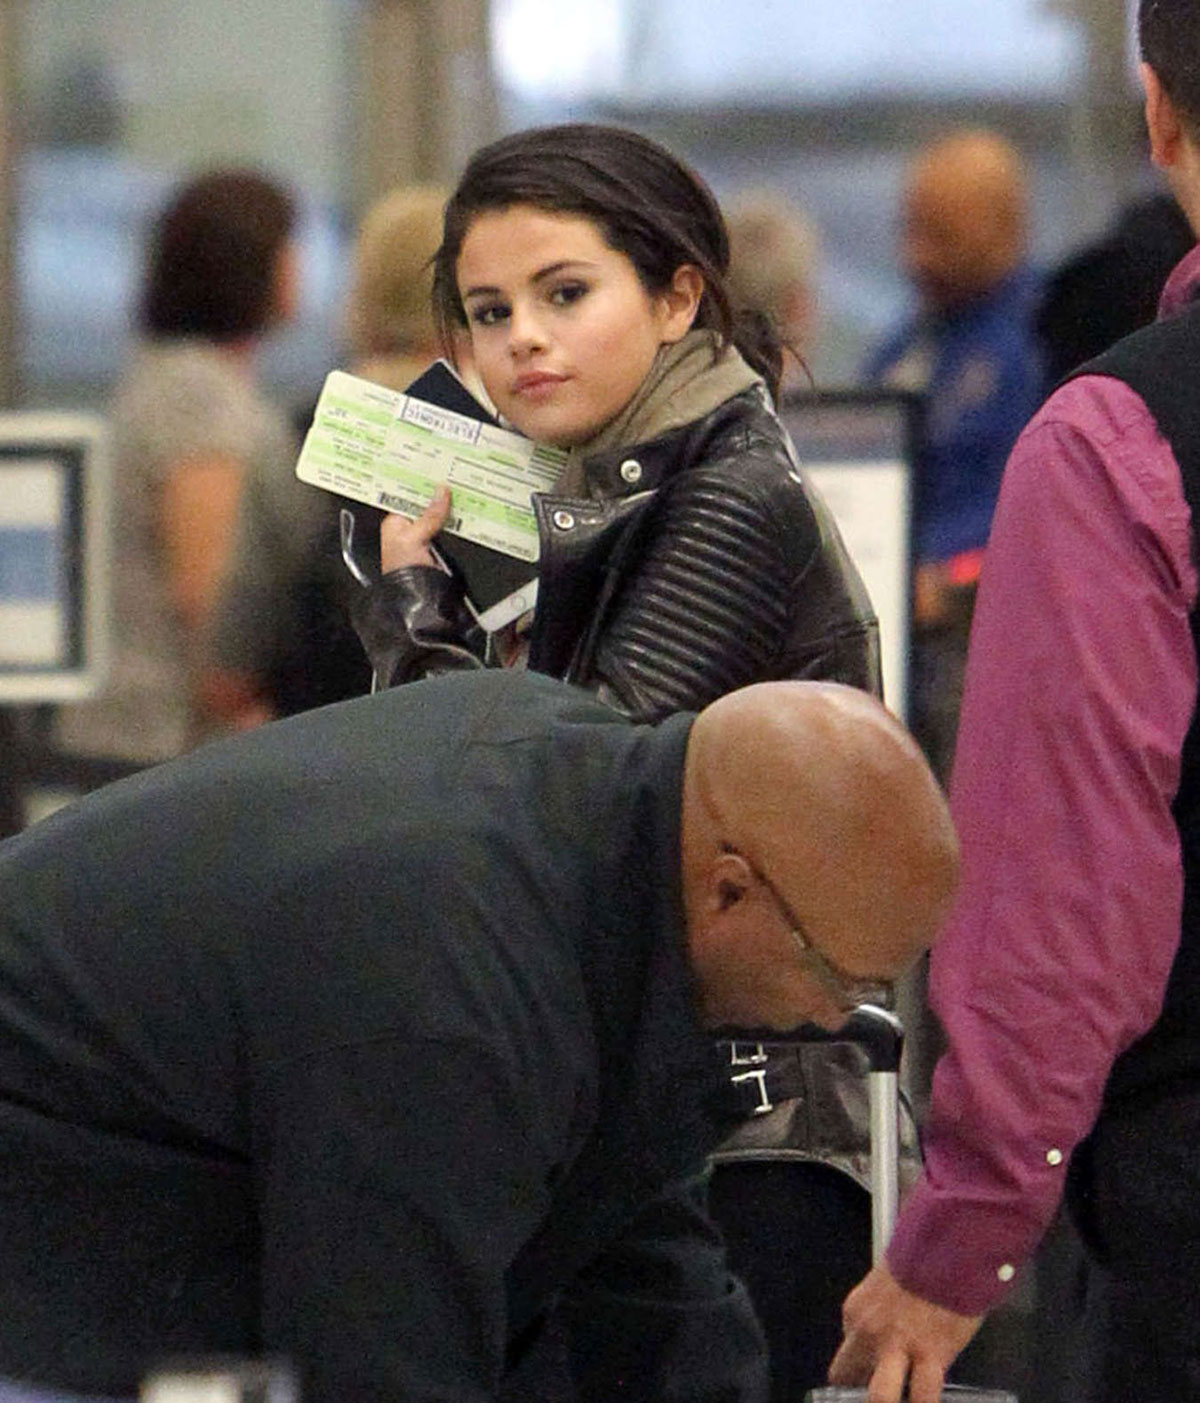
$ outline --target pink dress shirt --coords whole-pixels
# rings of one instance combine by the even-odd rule
[[[1183,883],[1177,831],[1171,813],[1182,745],[1197,700],[1197,662],[1188,620],[1198,595],[1188,510],[1174,457],[1140,397],[1112,377],[1084,376],[1059,389],[1030,422],[1009,459],[987,552],[973,625],[952,792],[965,866],[959,900],[931,961],[931,1000],[950,1045],[935,1071],[923,1177],[903,1209],[887,1258],[903,1286],[931,1301],[972,1316],[992,1308],[1032,1253],[1059,1204],[1069,1155],[1094,1123],[1111,1064],[1157,1017],[1179,940]],[[1200,290],[1200,246],[1176,267],[1160,309],[1167,315]]]

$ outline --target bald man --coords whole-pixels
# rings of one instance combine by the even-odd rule
[[[901,248],[904,267],[927,307],[948,312],[992,291],[1023,262],[1027,238],[1027,194],[1024,162],[1015,148],[999,135],[985,130],[969,130],[948,135],[923,150],[911,164],[904,199]]]
[[[654,727],[635,726],[588,695],[532,674],[480,672],[422,682],[278,723],[108,788],[0,847],[0,1162],[6,1167],[0,1261],[0,1376],[28,1381],[8,1397],[41,1398],[38,1388],[129,1398],[148,1364],[163,1355],[272,1352],[301,1365],[304,1399],[476,1403],[517,1378],[553,1309],[581,1399],[761,1400],[765,1383],[761,1335],[718,1251],[638,1239],[638,1211],[701,1165],[736,1115],[710,1029],[739,1024],[788,1030],[810,1019],[834,1028],[858,1000],[896,977],[935,936],[956,879],[956,841],[938,787],[910,737],[868,696],[833,684],[765,683]]]
[[[914,516],[916,574],[914,596],[913,729],[940,778],[947,781],[952,760],[971,612],[1004,464],[1019,433],[1038,405],[1042,381],[1033,321],[1037,284],[1027,264],[1027,178],[1022,157],[1008,141],[991,131],[972,129],[950,132],[917,154],[906,177],[901,220],[900,258],[918,299],[915,311],[870,357],[863,371],[867,382],[921,393],[927,402],[916,453]]]

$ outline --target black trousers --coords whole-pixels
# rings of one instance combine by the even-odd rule
[[[1085,1342],[1081,1396],[1085,1403],[1200,1403],[1200,1286],[1194,1281],[1137,1281],[1115,1275],[1092,1259],[1089,1264],[1083,1324]]]
[[[948,599],[946,617],[936,625],[915,627],[910,654],[911,730],[940,783],[945,787],[949,785],[955,750],[976,589],[974,585],[952,589]]]
[[[1072,1162],[1069,1202],[1089,1258],[1084,1301],[1085,1403],[1200,1403],[1200,1090],[1165,1094],[1145,1104],[1105,1114]]]
[[[868,1193],[842,1172],[826,1165],[783,1160],[724,1163],[715,1169],[709,1187],[709,1207],[725,1238],[730,1267],[746,1284],[768,1341],[771,1403],[798,1403],[808,1390],[826,1384],[828,1368],[841,1342],[841,1309],[845,1296],[869,1270],[871,1259],[871,1207]]]

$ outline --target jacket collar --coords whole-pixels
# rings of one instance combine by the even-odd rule
[[[1172,316],[1196,301],[1200,293],[1200,243],[1190,250],[1176,266],[1167,281],[1160,299],[1158,313],[1160,318]]]
[[[732,397],[698,420],[666,432],[642,443],[603,451],[591,455],[583,461],[585,495],[591,499],[605,500],[630,496],[657,489],[682,461],[689,461],[706,438],[762,408],[766,391],[760,382]]]

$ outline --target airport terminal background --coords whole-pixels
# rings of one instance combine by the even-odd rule
[[[370,0],[259,0],[252,6],[160,0],[5,0],[3,14],[5,174],[9,247],[4,377],[10,403],[77,407],[101,403],[121,364],[144,223],[181,173],[218,162],[259,163],[302,195],[305,275],[300,319],[269,348],[266,376],[287,395],[307,396],[335,352],[342,259],[357,211],[388,185],[414,179],[451,179],[470,150],[500,130],[571,116],[623,121],[665,141],[695,164],[724,199],[750,188],[775,187],[812,214],[821,231],[823,336],[812,370],[826,386],[853,376],[865,346],[893,321],[906,296],[894,255],[896,200],[905,159],[934,129],[961,119],[995,125],[1015,139],[1035,168],[1033,256],[1048,262],[1101,229],[1122,199],[1148,182],[1123,0],[990,0],[964,16],[960,0],[906,6],[871,0],[843,8],[797,0]]]
[[[1102,230],[1125,199],[1155,186],[1145,156],[1125,0],[927,0],[921,6],[866,0],[847,6],[796,0],[255,0],[250,6],[219,0],[0,0],[0,409],[102,412],[131,342],[131,315],[145,224],[182,175],[213,164],[258,164],[287,183],[301,197],[302,298],[299,318],[268,344],[264,376],[282,402],[304,403],[338,357],[346,256],[358,213],[384,188],[416,179],[452,179],[471,149],[505,129],[574,117],[624,122],[664,141],[694,164],[722,198],[771,187],[810,213],[821,232],[820,327],[810,364],[819,389],[850,385],[865,351],[896,318],[908,297],[895,257],[896,212],[903,169],[912,152],[941,127],[960,121],[994,126],[1018,143],[1034,170],[1032,254],[1048,266]],[[989,1381],[1024,1386],[1023,1399],[1039,1398],[1025,1329],[1034,1294],[1027,1289],[983,1337]],[[0,732],[0,766],[38,748],[44,709],[9,707]],[[51,787],[73,776],[50,768],[25,778]],[[120,770],[93,763],[88,776],[99,781]]]

